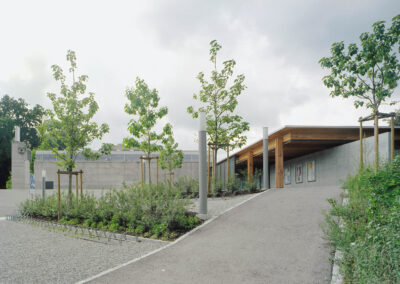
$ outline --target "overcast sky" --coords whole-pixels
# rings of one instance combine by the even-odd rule
[[[236,72],[245,74],[247,88],[240,98],[237,110],[250,124],[248,144],[261,139],[263,126],[269,126],[271,132],[286,125],[356,125],[358,117],[368,114],[363,110],[355,110],[352,101],[329,97],[329,91],[323,84],[321,78],[328,72],[320,67],[318,62],[321,57],[328,56],[331,44],[336,41],[358,42],[358,37],[362,32],[371,31],[371,24],[381,19],[391,23],[391,18],[400,12],[400,0],[369,0],[235,1],[231,0],[221,1],[70,1],[2,1],[0,5],[0,95],[8,94],[16,98],[22,97],[30,104],[39,104],[50,107],[46,92],[59,92],[59,87],[52,78],[50,65],[55,64],[61,65],[66,70],[66,51],[71,48],[77,55],[78,72],[89,76],[88,91],[93,91],[100,108],[95,120],[100,123],[105,122],[110,125],[110,132],[101,142],[121,143],[123,137],[128,136],[127,125],[129,118],[122,109],[127,101],[124,94],[125,88],[134,84],[137,75],[145,80],[151,88],[156,88],[161,98],[160,105],[169,107],[169,114],[159,125],[170,122],[174,125],[175,136],[183,150],[197,149],[196,141],[197,123],[186,112],[186,107],[193,103],[192,94],[198,92],[200,85],[196,77],[201,70],[207,72],[212,68],[209,59],[209,42],[215,38],[222,46],[218,60],[236,59]]]

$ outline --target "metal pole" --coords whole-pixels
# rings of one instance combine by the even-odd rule
[[[229,161],[230,163],[229,158],[229,146],[228,144],[227,151],[227,181],[226,185],[227,184],[229,183],[229,175],[230,173],[229,172],[230,168]]]
[[[60,220],[60,201],[61,197],[60,186],[60,170],[57,171],[58,177],[58,220]]]
[[[268,151],[268,127],[263,127],[263,189],[268,189],[270,188],[269,183],[269,170]]]
[[[394,150],[395,138],[394,121],[394,117],[391,117],[391,161],[393,161],[394,157]]]
[[[364,168],[363,167],[363,127],[362,122],[360,117],[360,169]]]
[[[46,171],[44,170],[42,170],[42,198],[45,199],[45,192],[46,176]]]
[[[211,157],[210,154],[210,150],[211,146],[209,145],[208,145],[208,159],[207,174],[207,192],[210,193],[210,180],[211,182],[210,177],[210,161]]]
[[[199,134],[198,132],[199,140],[199,185],[200,207],[200,213],[205,219],[207,216],[207,172],[206,174],[207,168],[207,151],[206,122],[205,113],[200,111],[199,116]]]

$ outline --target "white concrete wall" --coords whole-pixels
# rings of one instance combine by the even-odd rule
[[[291,180],[291,184],[285,184],[284,187],[303,186],[341,185],[344,180],[350,175],[354,175],[359,168],[359,153],[360,141],[355,141],[350,143],[345,144],[325,150],[317,152],[293,159],[284,162],[284,167],[290,166]],[[384,162],[388,160],[390,156],[390,133],[384,133],[379,135],[379,146],[380,162]],[[364,163],[366,166],[374,164],[374,137],[373,136],[363,140],[364,158]],[[307,162],[315,159],[316,181],[307,181]],[[295,169],[297,164],[302,165],[303,181],[302,183],[295,183]],[[270,185],[272,189],[276,186],[275,179],[275,165],[270,165]]]
[[[97,161],[77,161],[75,171],[83,170],[83,184],[84,189],[108,189],[114,187],[119,188],[124,182],[127,184],[133,184],[141,182],[140,161],[119,161],[99,160]],[[62,168],[57,166],[56,160],[51,161],[45,160],[36,160],[34,164],[36,176],[35,179],[35,187],[41,189],[42,187],[41,173],[44,168],[46,171],[47,181],[54,181],[54,188],[57,188],[57,170]],[[174,169],[175,181],[181,176],[188,176],[197,179],[198,177],[198,162],[184,162],[181,169]],[[152,183],[156,183],[156,163],[154,159],[151,164],[151,177]],[[68,175],[61,175],[61,188],[67,188],[68,184]],[[158,177],[160,182],[164,182],[164,175],[167,171],[162,170],[159,166],[159,172]],[[144,173],[145,181],[148,182],[148,164],[144,164]],[[73,176],[73,190],[75,187],[75,176]]]

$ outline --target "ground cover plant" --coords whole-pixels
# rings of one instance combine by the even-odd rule
[[[396,157],[392,163],[383,165],[377,172],[369,168],[361,170],[358,174],[353,177],[348,178],[343,186],[347,190],[348,204],[340,205],[334,199],[329,200],[332,209],[326,214],[326,221],[323,226],[325,234],[332,246],[339,250],[343,253],[343,258],[340,264],[340,268],[345,278],[345,283],[400,283],[400,157]]]
[[[61,209],[61,214],[62,218],[60,222],[70,225],[77,225],[97,229],[109,230],[115,232],[126,232],[133,235],[155,238],[160,238],[164,240],[174,239],[187,231],[192,229],[202,222],[200,219],[186,209],[190,203],[189,199],[182,198],[181,193],[177,188],[160,185],[128,186],[124,185],[121,190],[110,190],[100,198],[96,198],[90,194],[85,194],[77,201],[74,197],[70,206],[67,201],[66,195],[62,196]],[[20,204],[20,213],[25,216],[50,220],[57,220],[57,198],[55,194],[44,199],[38,197],[34,200],[28,200]]]

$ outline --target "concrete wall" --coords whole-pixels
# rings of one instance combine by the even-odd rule
[[[356,173],[359,167],[359,150],[360,142],[358,141],[353,142],[293,159],[284,162],[284,167],[290,167],[290,184],[285,184],[284,187],[303,186],[341,185],[348,175],[351,175]],[[379,135],[379,146],[380,162],[387,161],[390,157],[390,133],[384,133]],[[365,165],[373,165],[374,161],[374,137],[370,137],[363,140],[364,158]],[[315,161],[316,177],[316,181],[307,181],[307,172],[306,163],[313,160]],[[295,183],[295,171],[296,165],[302,165],[303,183]],[[276,186],[275,179],[275,165],[270,165],[270,185],[272,189]]]
[[[31,151],[26,146],[25,142],[21,142],[13,141],[12,144],[11,160],[12,182],[12,189],[30,189],[30,167]],[[19,149],[23,150],[21,153]]]
[[[216,170],[216,175],[217,179],[221,181],[225,184],[227,179],[227,160],[225,160],[217,165]],[[230,177],[234,177],[235,176],[235,172],[236,158],[237,157],[233,156],[229,158],[229,175]]]
[[[120,187],[122,183],[133,184],[140,182],[141,178],[140,162],[136,160],[123,159],[120,161],[115,161],[104,159],[94,161],[85,161],[81,160],[77,161],[75,171],[83,170],[83,184],[84,189],[108,189],[114,187]],[[57,188],[57,169],[63,170],[57,166],[55,157],[53,160],[43,160],[37,159],[34,164],[36,176],[35,183],[36,188],[42,188],[42,184],[41,173],[44,168],[46,171],[47,181],[54,181],[54,188]],[[185,161],[180,169],[174,169],[175,182],[182,176],[189,176],[197,179],[199,170],[197,161]],[[156,184],[156,163],[154,159],[150,164],[151,178],[152,182]],[[61,188],[67,188],[68,184],[68,175],[61,175]],[[167,171],[162,170],[159,166],[159,172],[158,177],[160,182],[164,182],[164,175]],[[148,164],[144,163],[144,176],[146,183],[148,180]],[[73,176],[73,188],[75,188],[75,176]]]

